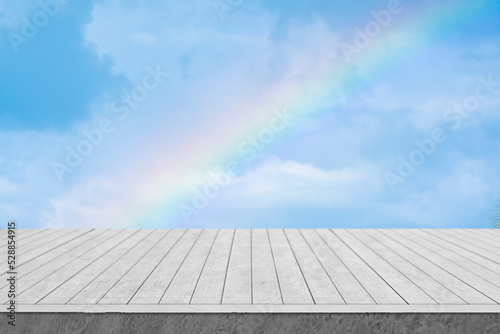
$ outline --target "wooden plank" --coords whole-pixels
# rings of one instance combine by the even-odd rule
[[[110,232],[99,230],[93,230],[87,233],[83,233],[80,237],[76,238],[65,244],[51,251],[44,254],[25,264],[21,264],[18,268],[18,281],[21,281],[23,286],[28,287],[32,284],[36,283],[38,278],[39,280],[50,274],[51,271],[58,269],[58,265],[62,266],[89,249],[89,247],[95,243],[95,240],[104,241],[110,234]],[[4,282],[0,288],[4,289],[9,285],[6,281],[8,274],[0,275],[0,282]],[[31,276],[32,282],[31,282],[25,278],[28,274],[36,276]],[[117,233],[112,231],[111,235]],[[86,243],[92,241],[91,245]]]
[[[251,237],[250,230],[246,229],[238,229],[235,234],[231,252],[223,294],[222,304],[252,304],[252,286],[251,251]]]
[[[164,229],[160,230],[156,230],[135,246],[126,254],[98,276],[90,283],[71,299],[68,302],[68,304],[95,304],[125,275],[153,248],[171,231],[169,230]]]
[[[251,231],[252,235],[252,278],[253,304],[283,304],[277,275],[268,235],[267,230],[263,229],[255,229]]]
[[[28,242],[19,247],[24,259],[18,268],[18,303],[23,313],[23,307],[38,302],[40,310],[61,305],[72,309],[89,306],[107,311],[119,307],[142,310],[152,306],[161,311],[177,306],[176,311],[190,306],[195,313],[212,306],[218,310],[261,312],[295,312],[299,310],[345,310],[395,310],[399,308],[417,310],[462,310],[461,305],[470,309],[500,307],[500,253],[488,231],[464,230],[350,230],[172,230],[161,233],[141,230],[136,233],[124,231],[54,230],[41,231],[18,230],[20,236],[27,235]],[[380,289],[390,289],[399,299],[395,302],[380,304]],[[8,286],[5,273],[0,278],[0,295],[7,295]],[[429,300],[417,300],[423,296]]]
[[[16,228],[15,230],[15,234],[17,241],[23,241],[23,242],[27,239],[36,234],[40,234],[41,233],[46,232],[50,229],[24,229]],[[6,234],[5,236],[7,236],[8,230],[6,229],[5,228]],[[3,242],[7,239],[2,239]]]
[[[291,230],[286,229],[285,233],[295,257],[297,261],[311,293],[316,304],[345,304],[345,302],[337,289],[319,261],[302,236],[299,231],[295,229]]]
[[[472,287],[424,257],[419,255],[412,247],[407,247],[406,242],[401,243],[402,239],[398,236],[391,236],[394,238],[389,238],[387,234],[391,231],[389,230],[378,230],[374,232],[374,237],[382,242],[400,255],[408,261],[426,273],[465,301],[470,304],[490,304],[494,303],[492,300]]]
[[[15,240],[17,262],[18,264],[22,263],[21,261],[25,262],[25,254],[34,248],[38,247],[49,239],[46,238],[52,236],[56,237],[58,233],[63,232],[63,230],[48,230],[43,233],[37,234],[41,237],[37,237],[30,241],[26,242],[24,241],[20,242],[21,237]],[[0,262],[0,268],[7,268],[7,259],[1,259],[4,260]],[[6,249],[7,245],[6,243],[1,249]]]
[[[196,241],[201,234],[201,230],[190,229],[183,235],[179,241],[167,254],[147,279],[129,303],[132,304],[158,304],[172,279]]]
[[[128,304],[135,294],[138,291],[145,281],[159,265],[186,232],[186,230],[174,229],[152,249],[117,282],[98,302],[98,304],[108,304],[121,305]]]
[[[479,231],[473,230],[453,230],[453,232],[457,233],[471,240],[472,243],[483,243],[488,244],[488,245],[493,247],[498,250],[498,248],[499,243],[500,245],[500,240],[493,240],[496,238],[491,238],[491,233],[477,232]]]
[[[94,230],[76,242],[69,243],[26,264],[18,277],[18,285],[17,289],[19,294],[24,290],[29,288],[46,277],[73,260],[77,257],[86,252],[91,248],[106,240],[117,232],[109,231],[105,231],[104,233]],[[8,289],[8,285],[4,285],[0,291],[5,291]]]
[[[202,231],[201,235],[196,242],[172,280],[165,293],[161,299],[159,304],[189,304],[195,289],[203,268],[205,264],[219,230],[207,229]]]
[[[364,288],[355,277],[340,260],[337,256],[318,235],[313,229],[302,229],[300,231],[322,265],[337,288],[347,304],[375,304],[375,302]]]
[[[35,235],[40,236],[44,233],[45,233],[49,231],[49,229],[45,228],[41,229],[16,229],[16,235],[19,237],[19,241],[24,242],[35,236]]]
[[[49,231],[49,229],[16,229],[15,236],[15,240],[18,248],[20,248],[22,244],[23,245],[28,244],[32,240],[36,240],[37,236],[40,236]],[[6,228],[5,236],[1,238],[1,249],[5,249],[5,248],[9,242],[7,241],[12,239],[7,239],[8,233]]]
[[[283,230],[273,229],[269,229],[268,233],[273,254],[281,292],[284,304],[314,304],[314,301],[304,278],[301,272],[298,264],[294,256]]]
[[[18,244],[18,248],[21,250],[27,251],[31,249],[33,244],[40,244],[40,241],[45,241],[52,236],[54,239],[59,234],[66,231],[62,229],[44,229],[36,233],[29,233],[32,231],[28,231],[24,234],[19,237]],[[25,234],[30,234],[29,236]]]
[[[350,233],[385,260],[416,284],[439,304],[466,304],[466,302],[432,277],[404,258],[397,252],[383,242],[381,242],[374,230],[349,230]]]
[[[416,253],[423,257],[462,281],[472,287],[476,290],[482,293],[483,299],[487,298],[480,303],[487,303],[488,299],[491,300],[496,301],[500,300],[500,289],[482,278],[454,264],[438,254],[421,247],[410,239],[405,237],[400,231],[394,230],[389,231],[384,231],[384,233],[392,238],[398,240],[406,246],[410,248]]]
[[[455,245],[470,251],[476,254],[496,263],[500,264],[500,256],[494,252],[493,253],[489,250],[485,249],[482,245],[480,247],[479,245],[470,243],[470,239],[466,239],[456,235],[455,234],[445,233],[442,231],[428,230],[428,234],[429,233],[439,238],[447,241]]]
[[[496,254],[498,259],[500,259],[500,250],[498,246],[499,243],[492,242],[488,242],[487,238],[483,238],[475,239],[475,234],[465,232],[460,230],[455,229],[451,229],[445,230],[441,229],[436,231],[451,237],[454,237],[470,244],[484,249],[491,253]]]
[[[31,250],[51,241],[55,241],[57,238],[69,233],[73,232],[75,230],[55,229],[47,230],[46,232],[35,235],[31,238],[29,242],[24,242],[19,243],[19,249],[24,255]]]
[[[471,231],[471,232],[476,234],[483,238],[487,239],[491,241],[496,245],[500,242],[500,229],[494,228],[490,229],[472,229],[466,230],[467,232]]]
[[[40,300],[38,304],[65,304],[86,286],[118,260],[153,232],[153,230],[139,229],[141,230],[132,230],[133,234],[122,242],[117,245],[92,262],[85,266],[86,262],[79,263],[76,261],[65,267],[65,272],[63,275],[69,278]],[[77,272],[71,276],[65,273],[73,273]],[[61,277],[61,272],[57,274]]]
[[[22,264],[23,268],[30,262],[46,253],[51,252],[71,241],[75,240],[92,231],[92,229],[71,229],[70,232],[60,236],[53,241],[49,241],[30,251],[24,254]]]
[[[376,253],[366,246],[347,231],[342,229],[333,231],[337,236],[371,268],[389,285],[397,292],[399,296],[405,300],[409,304],[436,304],[436,301],[433,299],[412,281],[396,269]]]
[[[318,234],[353,274],[364,287],[375,301],[378,304],[407,304],[387,283],[354,252],[350,249],[330,230],[317,230]]]
[[[18,299],[20,304],[31,304],[36,303],[67,280],[84,268],[133,235],[137,231],[133,230],[122,230],[111,238],[106,239],[100,244],[75,258],[57,270],[53,271],[46,277],[27,288],[22,292],[18,294]]]
[[[34,242],[29,246],[34,246],[27,249],[19,249],[18,253],[19,255],[19,262],[18,267],[25,265],[29,262],[41,255],[75,238],[84,233],[89,232],[82,230],[58,230],[59,233],[55,235],[53,234],[46,234],[46,238],[40,238],[40,242]],[[5,267],[7,262],[7,261],[0,263],[0,267]]]
[[[190,304],[222,304],[222,297],[229,259],[235,232],[235,230],[224,229],[219,231],[214,244],[208,258],[197,285]]]
[[[446,241],[438,238],[421,230],[416,231],[412,231],[417,236],[421,238],[417,239],[413,239],[424,247],[439,254],[456,264],[475,273],[495,285],[500,286],[500,265]]]

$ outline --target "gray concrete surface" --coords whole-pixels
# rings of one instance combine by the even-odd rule
[[[500,333],[500,314],[130,314],[36,313],[22,313],[17,315],[17,325],[15,330],[7,324],[6,319],[2,319],[0,326],[0,333],[31,333],[36,334],[49,333],[53,334],[88,333],[115,333],[119,334],[136,333],[184,333],[242,333],[363,333],[444,333],[465,334]]]

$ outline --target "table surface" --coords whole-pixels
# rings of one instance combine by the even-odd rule
[[[500,230],[484,229],[228,229],[16,229],[16,294],[17,312],[130,312],[134,313],[215,312],[337,312],[341,313],[376,312],[500,312]],[[1,261],[0,295],[4,303],[8,303],[7,242],[7,231],[2,229],[1,249],[5,255]]]

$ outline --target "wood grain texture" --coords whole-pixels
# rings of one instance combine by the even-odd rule
[[[31,286],[59,269],[101,242],[108,240],[120,231],[98,230],[94,230],[89,233],[84,235],[79,238],[65,244],[50,252],[44,254],[31,261],[26,264],[22,263],[18,264],[18,273],[17,277],[18,283],[18,294]],[[8,289],[6,279],[9,276],[6,274],[0,275],[2,286],[1,291],[5,293]]]
[[[392,266],[387,261],[357,239],[351,234],[345,230],[335,230],[335,234],[344,241],[344,243],[360,257],[371,268],[378,273],[381,278],[397,292],[399,296],[405,300],[409,304],[436,304],[436,301],[434,300],[408,278]]]
[[[29,304],[38,302],[38,301],[66,280],[73,272],[83,268],[87,264],[106,251],[108,250],[109,245],[115,245],[115,243],[120,241],[131,233],[131,230],[125,234],[123,230],[110,230],[102,233],[79,247],[77,247],[53,259],[49,264],[40,267],[19,279],[19,290],[18,299],[20,304]]]
[[[19,311],[34,310],[45,312],[50,309],[65,312],[83,310],[99,312],[114,310],[145,312],[152,309],[161,312],[287,312],[363,312],[404,312],[447,311],[492,312],[500,307],[500,253],[496,243],[500,234],[492,230],[454,230],[296,229],[224,229],[100,230],[80,230],[29,229],[17,231],[22,244],[18,249],[17,280],[17,300]],[[0,295],[4,296],[3,303],[7,303],[8,277],[5,268],[0,275]]]
[[[407,304],[397,293],[393,288],[389,285],[353,251],[340,239],[330,230],[318,230],[319,234],[328,245],[356,277],[376,302],[378,304]]]
[[[120,245],[137,231],[133,230],[121,230],[111,238],[104,240],[77,257],[73,259],[60,268],[41,280],[37,282],[19,294],[18,300],[20,304],[27,303],[37,303],[43,298],[54,290],[61,286],[62,284],[95,261],[102,257],[109,251]]]
[[[465,249],[457,246],[442,239],[437,238],[430,234],[422,231],[412,231],[412,235],[417,238],[415,241],[424,247],[432,251],[437,252],[444,257],[456,264],[475,273],[492,283],[500,287],[500,265]]]
[[[267,230],[261,229],[256,229],[251,231],[252,233],[252,280],[253,304],[283,304],[276,269],[274,263],[274,259],[269,240]]]
[[[152,233],[152,230],[140,230],[132,232],[134,233],[123,242],[119,242],[116,246],[110,249],[105,253],[94,260],[85,267],[69,278],[56,289],[39,301],[40,304],[65,304],[86,286],[93,281],[95,277],[101,274],[113,264],[126,254],[145,238]]]
[[[95,304],[124,276],[154,247],[171,231],[169,230],[159,230],[152,233],[146,238],[140,242],[135,246],[131,248],[131,250],[102,273],[96,277],[93,281],[86,286],[77,294],[69,300],[68,304]]]
[[[203,268],[205,264],[218,232],[217,230],[210,229],[208,230],[204,230],[189,253],[169,285],[165,293],[160,301],[160,304],[188,304],[192,297],[195,288]]]
[[[500,251],[498,246],[490,245],[482,240],[483,241],[479,241],[470,237],[457,232],[454,230],[437,230],[428,232],[431,233],[441,239],[445,240],[454,244],[477,254],[481,256],[489,259],[495,262],[500,263]]]
[[[280,285],[284,305],[285,304],[314,304],[314,301],[308,287],[300,268],[297,262],[290,246],[283,230],[274,230],[267,230],[275,262],[276,269]]]
[[[464,230],[456,229],[455,232],[463,235],[470,239],[471,241],[479,243],[485,243],[495,247],[498,249],[498,245],[500,244],[500,234],[494,233],[490,230],[474,230],[468,229],[470,230]]]
[[[315,304],[345,304],[345,303],[338,290],[313,252],[298,230],[286,230],[285,234],[291,246],[292,251],[297,261],[314,300]]]
[[[443,258],[438,254],[427,250],[421,247],[410,239],[406,238],[397,231],[393,230],[389,231],[385,230],[384,233],[393,239],[404,245],[422,258],[427,260],[427,263],[430,267],[439,268],[443,271],[441,276],[446,276],[450,279],[456,280],[456,286],[461,285],[463,295],[456,293],[471,304],[489,304],[494,303],[493,299],[482,293],[481,290],[485,289],[487,285],[492,285],[477,276],[455,265]],[[498,287],[494,287],[494,292],[496,296]],[[474,285],[475,283],[479,285]]]
[[[348,231],[361,241],[368,247],[378,254],[403,274],[410,279],[438,303],[441,304],[466,304],[466,302],[433,278],[427,273],[408,261],[387,245],[380,241],[380,238],[376,238],[375,231],[359,230]]]
[[[40,236],[39,242],[34,242],[29,244],[29,247],[24,248],[19,248],[17,252],[18,253],[18,257],[19,267],[21,264],[24,266],[31,261],[52,250],[54,250],[62,245],[80,237],[81,236],[91,231],[92,230],[76,229],[72,229],[70,230],[55,230],[59,233],[55,234],[52,234]],[[0,267],[5,267],[6,261],[0,264]]]
[[[251,234],[249,229],[243,230],[236,230],[230,256],[223,295],[222,304],[252,304],[252,279],[251,256]]]
[[[192,304],[209,304],[213,305],[222,303],[222,297],[226,275],[230,254],[235,233],[235,230],[220,230],[202,272],[191,301]]]
[[[474,234],[478,234],[481,238],[481,240],[487,240],[500,241],[500,228],[493,228],[489,229],[456,229],[456,231],[468,233],[466,234],[470,236],[469,232],[473,233]]]
[[[98,304],[112,304],[119,305],[128,304],[137,292],[169,253],[172,249],[179,241],[182,236],[186,233],[186,230],[180,230],[176,229],[171,231],[153,248],[118,281],[102,298],[98,300]]]
[[[491,300],[470,286],[438,266],[426,258],[421,256],[411,247],[407,247],[407,244],[400,238],[396,235],[394,240],[386,235],[393,230],[377,230],[372,232],[373,237],[388,246],[406,260],[427,274],[451,291],[456,295],[469,304],[492,304]]]
[[[153,303],[158,304],[163,296],[168,286],[196,241],[201,234],[202,230],[188,230],[166,255],[140,288],[129,303],[132,304],[149,304]]]
[[[338,289],[345,302],[348,304],[375,304],[375,302],[357,279],[337,256],[319,236],[315,230],[305,229],[300,231],[322,265],[332,281]]]
[[[15,229],[15,233],[10,235],[14,235],[14,239],[18,247],[22,245],[29,244],[30,241],[40,236],[44,233],[49,232],[50,229]],[[2,237],[0,241],[1,248],[4,249],[8,243],[8,240],[12,240],[12,238],[8,239],[6,238],[9,236],[7,229],[2,229]],[[55,232],[55,229],[50,231]]]

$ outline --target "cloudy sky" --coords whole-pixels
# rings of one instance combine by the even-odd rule
[[[107,0],[78,2],[69,0],[0,1],[0,218],[16,220],[20,227],[89,227],[326,228],[491,228],[491,214],[500,197],[500,2],[493,0],[358,1],[354,3],[333,0],[289,1],[231,0],[155,1]]]

